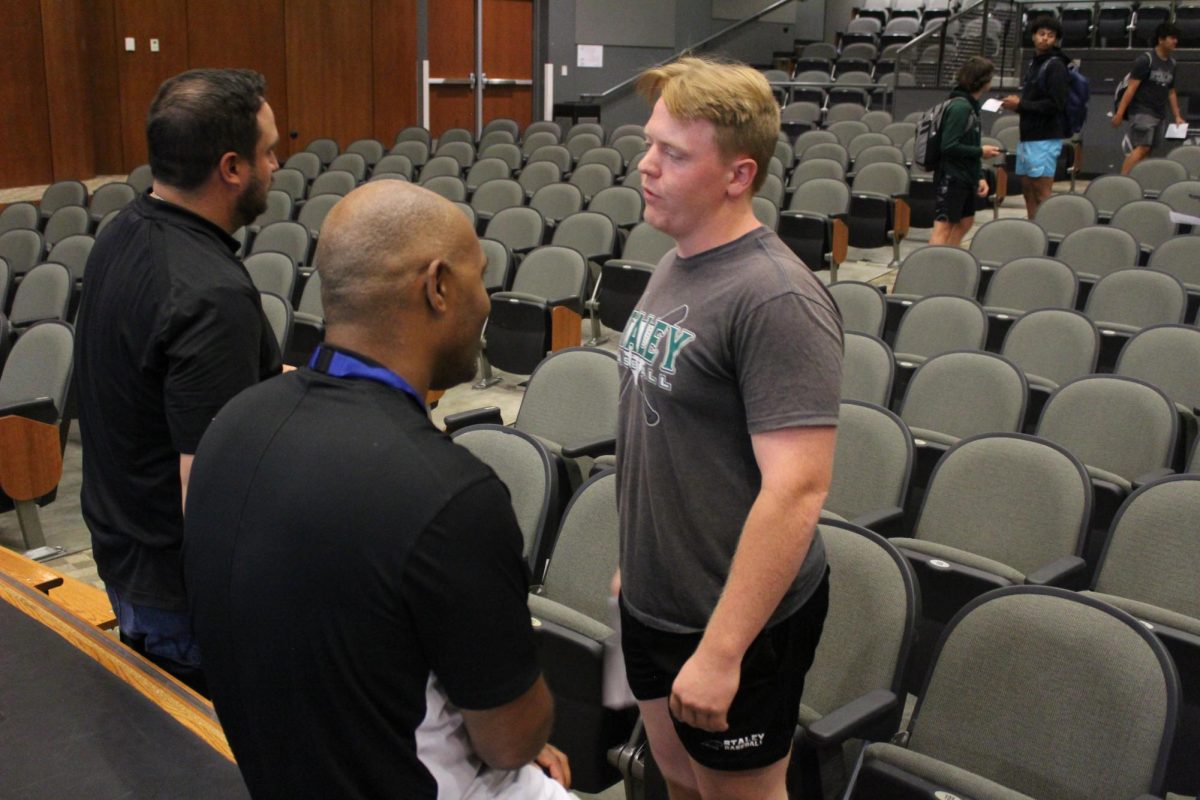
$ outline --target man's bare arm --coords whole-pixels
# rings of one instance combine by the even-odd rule
[[[474,752],[486,763],[496,769],[516,769],[528,764],[538,757],[547,742],[553,721],[553,701],[543,678],[539,676],[535,682],[524,694],[507,704],[488,710],[461,710]]]
[[[762,477],[761,487],[744,525],[727,582],[696,652],[684,665],[674,683],[669,705],[673,714],[684,723],[706,730],[718,731],[727,729],[726,713],[737,690],[740,677],[740,662],[747,648],[764,627],[795,578],[808,553],[819,514],[829,488],[836,434],[834,427],[792,428],[752,435],[752,445]]]

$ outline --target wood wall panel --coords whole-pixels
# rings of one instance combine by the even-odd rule
[[[89,78],[92,68],[89,52],[96,46],[89,27],[91,14],[83,0],[41,0],[45,76],[47,84],[48,116],[53,172],[56,180],[96,175],[94,149],[94,121]]]
[[[124,172],[148,160],[145,136],[145,121],[148,108],[160,84],[167,78],[188,69],[188,38],[186,4],[177,0],[116,0],[115,31],[117,39]],[[125,37],[135,37],[137,50],[125,53],[122,43]],[[151,53],[149,46],[149,38],[158,38],[161,52]]]
[[[291,127],[298,135],[297,147],[302,148],[315,137],[335,138],[343,148],[355,139],[373,136],[373,93],[371,39],[371,0],[343,0],[335,4],[321,0],[288,0],[285,9],[288,98]]]
[[[391,145],[396,133],[418,121],[417,95],[418,91],[417,0],[374,0],[372,10],[373,94],[374,122],[373,135],[387,146]]]
[[[187,0],[188,68],[244,68],[256,70],[265,76],[267,84],[266,98],[274,113],[280,138],[277,154],[282,162],[292,151],[289,133],[286,51],[284,32],[284,0],[258,0],[248,3],[241,0]]]
[[[53,179],[52,157],[50,145],[47,88],[45,75],[40,4],[21,0],[0,0],[0,91],[0,146],[5,150],[0,162],[0,186],[21,186],[48,183]]]
[[[532,33],[533,27],[533,0],[483,0],[484,23],[483,28],[483,53],[485,74],[492,78],[532,79],[534,74]],[[513,86],[509,87],[493,87],[486,89],[484,97],[484,121],[500,117],[511,117],[523,128],[532,120],[533,86]]]
[[[474,70],[474,0],[439,0],[428,5],[429,40],[427,47],[431,78],[467,78]],[[474,97],[471,89],[464,86],[445,86],[433,85],[431,89],[430,112],[430,130],[435,137],[452,127],[462,127],[474,131]]]
[[[121,113],[118,66],[119,44],[116,32],[114,0],[85,0],[84,4],[89,10],[89,24],[93,27],[88,47],[91,65],[90,83],[93,103],[94,133],[93,147],[95,158],[95,168],[98,174],[111,174],[125,172],[123,154],[123,125]]]

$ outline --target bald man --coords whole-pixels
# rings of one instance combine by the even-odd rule
[[[306,367],[243,392],[219,413],[197,450],[189,488],[184,551],[186,586],[215,706],[248,787],[255,798],[562,798],[569,778],[564,757],[547,745],[553,704],[537,666],[525,597],[530,579],[521,556],[522,539],[505,488],[492,471],[430,424],[423,397],[471,378],[489,303],[482,281],[485,259],[470,225],[450,202],[403,181],[381,181],[358,188],[335,206],[324,223],[317,254],[327,338]]]

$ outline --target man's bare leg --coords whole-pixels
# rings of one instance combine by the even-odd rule
[[[788,800],[786,788],[786,776],[790,753],[772,765],[757,769],[736,771],[721,771],[709,769],[693,762],[693,766],[700,789],[700,796],[706,800]]]
[[[669,710],[667,697],[654,700],[638,702],[649,743],[656,763],[666,783],[671,800],[701,800],[701,795],[690,757],[676,734]]]
[[[1121,171],[1121,175],[1128,175],[1133,167],[1149,155],[1151,148],[1144,146],[1139,146],[1133,148],[1129,154],[1124,159]]]

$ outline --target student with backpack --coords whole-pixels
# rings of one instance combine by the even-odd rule
[[[1138,56],[1123,83],[1124,89],[1118,88],[1119,96],[1111,124],[1117,128],[1127,117],[1130,123],[1129,138],[1132,148],[1124,160],[1120,174],[1127,175],[1134,166],[1149,155],[1153,148],[1161,144],[1164,120],[1169,106],[1176,125],[1186,122],[1180,112],[1175,86],[1176,61],[1171,57],[1178,46],[1180,30],[1172,23],[1162,23],[1155,30],[1155,48]]]
[[[935,198],[934,225],[929,244],[960,245],[963,237],[973,226],[977,196],[986,198],[989,184],[982,175],[981,160],[996,157],[1001,151],[996,146],[981,144],[980,97],[990,89],[994,68],[992,62],[980,57],[971,57],[960,68],[956,77],[956,86],[941,109],[941,122],[937,127],[936,140],[928,149],[937,151],[936,166],[934,170]]]
[[[1069,60],[1057,45],[1062,33],[1061,24],[1053,17],[1046,15],[1037,18],[1032,25],[1035,54],[1024,75],[1021,94],[1008,96],[1001,102],[1004,109],[1020,114],[1020,139],[1017,152],[1016,173],[1021,176],[1028,217],[1033,220],[1039,207],[1052,193],[1058,158],[1062,150],[1063,139],[1071,133],[1068,118],[1068,98],[1071,79],[1068,73]]]

